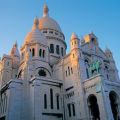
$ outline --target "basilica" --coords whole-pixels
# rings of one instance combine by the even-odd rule
[[[26,35],[23,46],[20,47],[20,53],[19,53],[17,41],[14,43],[9,55],[4,54],[0,62],[0,120],[118,120],[116,119],[120,114],[120,81],[117,68],[111,51],[107,46],[104,52],[100,47],[98,39],[92,31],[84,37],[79,38],[75,32],[73,31],[70,42],[71,47],[71,51],[67,54],[66,53],[67,45],[65,41],[65,36],[62,31],[58,23],[53,19],[49,17],[49,7],[45,4],[43,11],[43,17],[39,19],[35,17],[33,26],[29,33]]]

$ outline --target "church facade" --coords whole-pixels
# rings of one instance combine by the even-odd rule
[[[92,31],[84,37],[81,36],[80,40],[74,31],[70,39],[71,48],[70,53],[66,54],[67,44],[66,46],[65,37],[60,27],[56,21],[49,17],[49,10],[46,4],[43,9],[43,17],[39,19],[36,17],[34,20],[34,24],[31,30],[27,35],[24,41],[24,45],[20,47],[20,54],[17,47],[18,46],[16,41],[9,55],[4,54],[0,62],[0,120],[65,120],[116,120],[117,117],[120,116],[120,81],[114,59],[111,51],[106,47],[105,52],[99,47],[99,42],[97,38]]]

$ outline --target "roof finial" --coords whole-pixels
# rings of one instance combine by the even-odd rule
[[[91,29],[90,33],[93,34],[93,31]]]
[[[39,21],[37,17],[37,14],[36,17],[34,20],[34,25],[32,29],[34,29],[38,28]]]
[[[49,13],[48,5],[47,7],[46,1],[43,9],[43,17],[49,16],[48,11]]]

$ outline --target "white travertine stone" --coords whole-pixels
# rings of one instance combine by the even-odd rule
[[[98,107],[99,114],[97,118],[100,117],[101,120],[113,120],[119,115],[120,117],[120,80],[118,75],[118,71],[112,53],[110,49],[106,48],[105,52],[100,48],[98,43],[98,39],[92,31],[84,37],[81,36],[81,41],[75,32],[73,32],[70,42],[71,46],[71,51],[66,55],[66,50],[67,46],[65,41],[65,37],[59,25],[56,21],[49,17],[49,7],[45,4],[43,11],[43,17],[39,19],[36,17],[34,20],[34,24],[31,31],[27,35],[24,41],[24,45],[20,47],[20,55],[19,52],[16,41],[13,46],[9,55],[4,54],[2,60],[0,59],[0,119],[3,119],[4,116],[6,120],[66,120],[89,120],[96,119],[94,114]],[[91,66],[91,62],[93,59],[96,64],[97,60],[101,60],[102,64],[100,66],[100,75],[96,71],[92,71],[94,76],[90,78],[90,73],[89,69]],[[110,104],[115,105],[116,116],[112,114],[113,109]],[[70,105],[71,112],[71,118],[69,115],[69,111],[68,106]],[[92,105],[91,97],[93,97],[95,101]],[[51,53],[51,43],[54,46]],[[53,108],[51,108],[51,100],[53,103]],[[45,107],[45,100],[46,102],[47,109]],[[111,95],[114,100],[112,101]],[[92,109],[96,108],[95,111]],[[52,88],[52,93],[50,92]]]

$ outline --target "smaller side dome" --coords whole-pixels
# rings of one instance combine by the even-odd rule
[[[38,43],[45,44],[43,45],[48,45],[46,37],[44,34],[44,33],[41,32],[38,27],[39,21],[36,15],[36,18],[34,20],[34,24],[31,31],[28,33],[24,41],[24,44],[34,42],[36,42],[37,39]]]
[[[79,39],[77,38],[79,37],[75,34],[74,30],[73,33],[71,37],[71,40],[75,38]]]
[[[106,48],[108,47],[106,45],[105,53],[111,53],[110,49]]]

